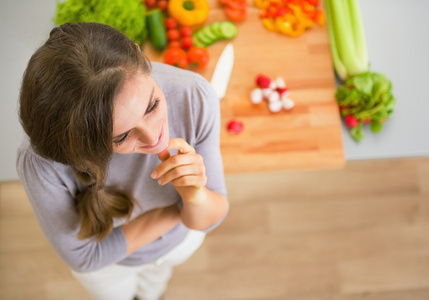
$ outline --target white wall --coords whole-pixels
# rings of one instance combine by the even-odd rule
[[[15,169],[15,154],[17,146],[19,142],[22,130],[17,117],[17,106],[19,90],[22,75],[26,67],[28,60],[37,47],[41,45],[47,38],[51,28],[54,26],[52,19],[55,13],[56,0],[39,0],[35,1],[25,0],[0,0],[0,89],[1,93],[0,104],[0,142],[1,146],[0,151],[0,180],[14,180],[18,178]]]

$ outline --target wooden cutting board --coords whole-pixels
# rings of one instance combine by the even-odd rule
[[[293,38],[265,30],[258,16],[259,10],[249,3],[248,19],[238,24],[238,35],[231,41],[235,51],[235,62],[225,97],[221,102],[221,150],[226,173],[256,172],[260,171],[340,168],[345,164],[338,107],[335,100],[335,82],[330,53],[326,26],[322,27],[316,25],[299,37]],[[295,101],[295,107],[290,111],[283,111],[274,114],[269,111],[266,102],[256,105],[251,103],[249,96],[252,89],[256,88],[255,78],[260,73],[272,78],[283,77],[290,91],[290,98]],[[229,41],[220,41],[208,47],[211,58],[206,69],[196,71],[210,81],[217,61],[222,51]],[[205,24],[210,24],[217,20],[227,20],[221,6],[217,1],[209,0],[211,6],[209,18]],[[244,131],[238,135],[228,133],[226,129],[227,124],[232,118],[244,122]],[[145,51],[151,60],[162,61],[162,54],[158,53],[147,44]]]

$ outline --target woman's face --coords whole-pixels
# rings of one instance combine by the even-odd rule
[[[167,109],[167,105],[163,94],[152,77],[141,72],[138,72],[126,81],[123,88],[115,100],[113,115],[113,152],[125,154],[131,153],[156,154],[168,147],[169,135]]]

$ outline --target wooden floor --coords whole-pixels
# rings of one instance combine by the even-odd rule
[[[424,300],[429,299],[429,158],[414,159],[350,162],[341,171],[295,172],[278,172],[258,174],[230,175],[226,177],[231,207],[230,213],[222,225],[208,235],[205,243],[190,260],[176,269],[164,300],[257,300]],[[38,227],[21,185],[16,182],[0,183],[0,299],[64,300],[73,299],[89,299],[81,287],[72,278],[67,268],[51,249]]]

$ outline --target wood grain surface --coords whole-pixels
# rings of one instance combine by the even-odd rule
[[[322,27],[316,25],[298,38],[292,38],[266,30],[258,17],[259,10],[249,3],[248,19],[238,24],[238,34],[232,41],[222,40],[208,47],[211,58],[206,69],[196,71],[210,81],[219,56],[228,42],[232,42],[235,52],[235,62],[225,97],[221,103],[221,150],[226,173],[237,173],[276,170],[287,170],[341,168],[345,163],[341,133],[341,123],[337,105],[334,97],[335,84],[326,26]],[[258,74],[263,74],[272,78],[283,77],[290,90],[290,98],[294,100],[296,105],[291,111],[284,111],[274,114],[269,111],[266,101],[256,105],[251,103],[249,96],[252,89],[256,88],[255,79]],[[217,20],[226,20],[226,16],[217,1],[210,1],[211,7],[209,18],[205,24],[209,24]],[[226,129],[227,124],[232,118],[244,123],[244,131],[238,135],[230,134]],[[154,51],[148,42],[144,47],[149,58],[154,61],[162,61],[162,54]]]

